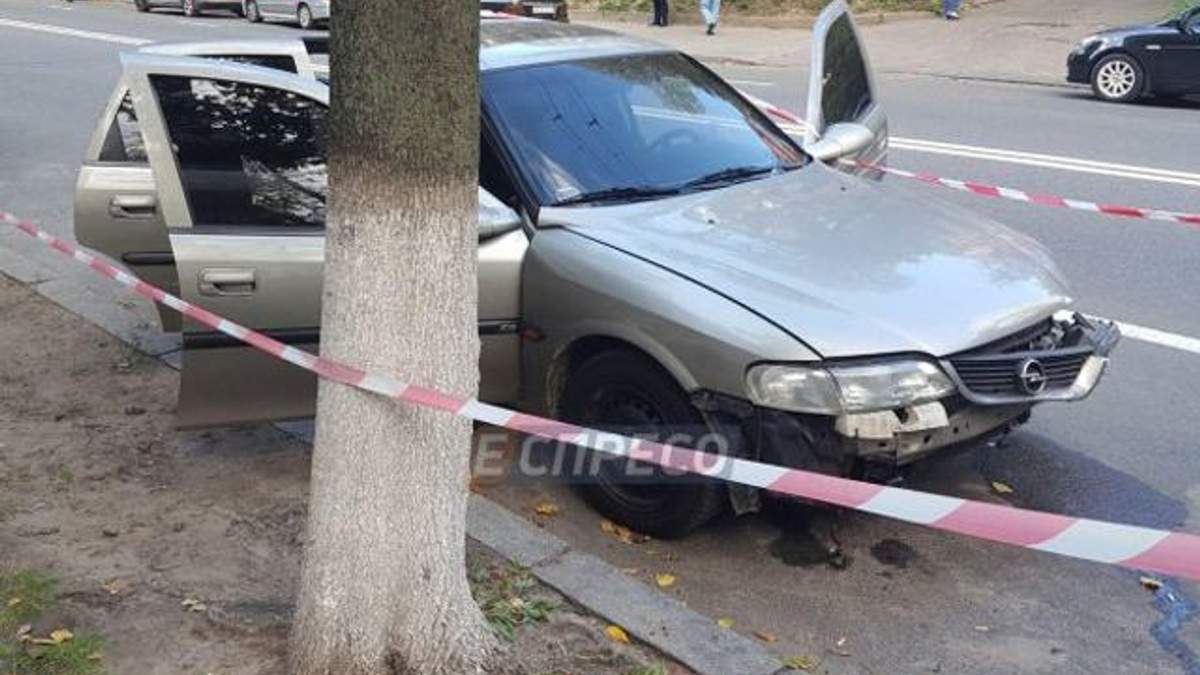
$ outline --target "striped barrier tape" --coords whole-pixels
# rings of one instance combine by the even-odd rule
[[[1158,221],[1194,226],[1200,226],[1200,215],[1157,209],[1106,204],[1027,192],[1022,190],[942,177],[926,173],[914,172],[868,162],[846,160],[844,163],[894,176],[968,192],[985,197],[1005,199],[1050,207],[1085,211],[1120,217]],[[746,93],[741,92],[751,103],[782,123],[781,128],[792,134],[806,134],[811,128],[801,117],[792,112]]]
[[[189,303],[135,277],[26,221],[0,210],[0,219],[64,254],[153,301],[165,305],[206,326],[327,379],[404,402],[437,409],[505,429],[653,464],[664,468],[727,481],[983,539],[1088,560],[1200,581],[1200,536],[1016,508],[879,485],[687,449],[586,428],[454,396],[365,371],[296,349]]]

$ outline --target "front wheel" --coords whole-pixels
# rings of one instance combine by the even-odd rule
[[[301,29],[309,30],[314,27],[315,23],[311,9],[305,4],[301,4],[299,7],[297,12],[299,25]]]
[[[562,399],[562,413],[567,420],[587,427],[618,432],[628,436],[652,435],[661,442],[674,437],[673,442],[686,438],[695,446],[709,432],[704,420],[672,378],[654,361],[631,350],[611,350],[588,359],[569,378]],[[692,475],[672,476],[655,467],[594,455],[588,451],[580,450],[587,461],[574,465],[586,467],[577,478],[577,490],[590,505],[602,514],[639,532],[663,539],[684,537],[719,514],[728,500],[723,484]]]
[[[148,0],[134,0],[134,4],[135,8],[138,12],[149,12],[150,8]]]
[[[1140,97],[1145,89],[1145,75],[1141,65],[1132,57],[1125,54],[1114,54],[1104,58],[1094,67],[1092,75],[1092,87],[1095,95],[1103,100],[1113,102],[1131,102]]]
[[[262,17],[256,2],[255,0],[247,0],[244,6],[244,12],[246,19],[252,23],[257,23],[262,21]]]

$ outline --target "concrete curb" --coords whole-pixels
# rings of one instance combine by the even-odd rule
[[[574,551],[566,542],[530,524],[525,519],[480,496],[471,495],[467,526],[468,535],[507,559],[529,568],[535,576],[589,611],[623,627],[628,633],[701,675],[769,675],[783,670],[780,660],[756,642],[717,625],[715,621],[686,607],[683,603],[637,581],[597,557]],[[141,352],[159,359],[170,368],[181,369],[179,336],[160,334],[153,317],[153,308],[120,292],[120,288],[79,270],[67,270],[59,254],[22,239],[26,236],[9,226],[0,226],[0,272],[32,287],[45,298],[87,320]],[[314,430],[311,422],[277,423],[278,430],[311,444]]]

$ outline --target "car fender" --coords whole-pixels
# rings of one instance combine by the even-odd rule
[[[704,390],[745,398],[744,376],[748,367],[760,361],[815,362],[819,356],[783,330],[749,309],[672,271],[563,228],[540,229],[533,238],[522,272],[522,318],[525,338],[522,345],[523,399],[527,408],[552,414],[579,345],[624,345],[644,352],[669,372],[679,386],[688,393]]]

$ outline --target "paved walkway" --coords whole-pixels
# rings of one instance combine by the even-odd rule
[[[946,22],[931,14],[927,16],[907,14],[893,20],[861,25],[875,69],[882,73],[899,73],[1057,84],[1064,83],[1066,57],[1076,40],[1103,27],[1146,22],[1168,15],[1173,4],[1167,0],[1007,0],[967,13],[961,22]],[[768,66],[808,66],[811,36],[808,29],[722,26],[715,37],[707,37],[698,25],[677,25],[664,29],[652,28],[640,22],[603,20],[581,15],[576,21],[661,41],[705,60]]]

